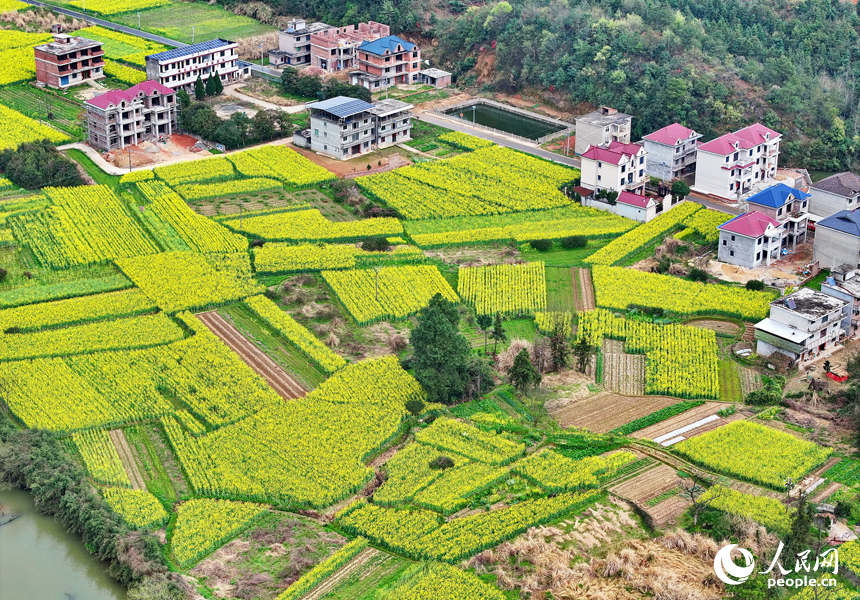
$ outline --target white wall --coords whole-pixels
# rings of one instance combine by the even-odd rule
[[[731,182],[730,170],[721,168],[725,165],[725,156],[718,155],[699,150],[697,154],[695,179],[694,188],[700,192],[714,195],[730,199],[735,197],[735,192],[728,189]]]
[[[856,266],[860,258],[860,238],[826,227],[818,225],[816,229],[813,250],[813,261],[819,261],[821,268],[827,269],[844,264]]]
[[[675,147],[653,142],[645,139],[644,146],[647,152],[646,165],[646,175],[657,177],[665,181],[670,181],[673,175],[675,152]],[[665,166],[661,164],[665,162]]]
[[[858,204],[854,202],[849,203],[845,197],[815,188],[810,188],[810,192],[812,196],[809,201],[809,212],[819,216],[827,217],[842,210],[857,208]]]

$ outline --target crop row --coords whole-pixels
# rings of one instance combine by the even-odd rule
[[[587,457],[580,460],[573,460],[549,449],[543,449],[514,464],[514,471],[539,486],[552,493],[567,492],[583,488],[598,487],[601,476],[605,476],[636,459],[635,455],[627,451],[618,452],[607,457],[597,456]]]
[[[102,491],[106,501],[113,511],[120,515],[129,526],[135,528],[152,528],[159,527],[167,522],[169,515],[155,496],[144,490],[133,490],[124,488],[110,487]]]
[[[126,66],[109,59],[105,59],[103,68],[105,75],[125,84],[132,86],[145,81],[147,77],[145,71]]]
[[[279,179],[289,186],[296,188],[314,187],[335,179],[335,175],[324,168],[316,164],[297,152],[283,145],[266,145],[246,152],[230,155],[230,160],[234,162],[239,172],[246,176],[256,176],[271,177]],[[270,174],[258,168],[252,168],[244,158],[250,157],[262,166],[268,169]]]
[[[96,481],[103,484],[122,487],[131,487],[131,482],[108,431],[104,430],[93,430],[73,434],[72,439],[83,460],[84,465],[92,478]]]
[[[414,504],[447,515],[454,513],[468,504],[470,498],[495,485],[509,476],[510,471],[509,467],[501,467],[478,462],[471,462],[446,470],[440,478],[414,496]]]
[[[545,270],[544,263],[539,261],[520,265],[498,265],[479,267],[459,268],[458,292],[465,302],[473,305],[478,314],[526,314],[545,310],[547,301]]]
[[[376,218],[357,221],[337,222],[328,221],[316,208],[308,210],[288,211],[257,216],[231,217],[220,220],[224,225],[234,230],[271,241],[311,242],[321,241],[344,242],[357,241],[371,237],[398,235],[404,231],[399,220],[392,218]]]
[[[504,465],[512,462],[524,454],[525,448],[524,444],[513,442],[503,437],[490,433],[484,432],[471,425],[447,418],[438,418],[433,424],[417,433],[415,437],[418,442],[443,450],[456,453],[476,461],[494,465]]]
[[[170,4],[170,0],[89,0],[89,4],[85,6],[87,0],[70,0],[69,5],[79,8],[86,8],[88,11],[103,15],[112,15],[134,11],[149,9]]]
[[[644,417],[637,419],[614,430],[611,432],[620,435],[626,435],[663,421],[696,407],[704,404],[704,401],[684,401],[658,410]]]
[[[499,589],[481,580],[477,575],[443,563],[416,565],[401,578],[402,583],[394,589],[393,594],[398,598],[407,598],[411,600],[504,600],[508,598]]]
[[[276,600],[298,600],[307,594],[325,580],[353,559],[367,547],[368,543],[366,539],[359,537],[339,549],[330,556],[315,566],[292,584],[278,596]]]
[[[422,251],[412,246],[402,246],[387,252],[368,252],[349,244],[302,244],[296,245],[274,242],[253,250],[255,267],[258,273],[287,273],[354,268],[370,266],[415,263],[426,260]]]
[[[710,243],[716,242],[719,238],[719,232],[718,227],[730,219],[725,213],[709,209],[703,209],[694,213],[689,217],[683,221],[683,225],[701,235]]]
[[[574,320],[573,313],[569,311],[559,312],[547,312],[537,311],[535,314],[535,325],[540,332],[546,335],[551,335],[555,332],[556,328],[560,325],[567,336],[571,336]]]
[[[431,462],[441,456],[440,451],[434,447],[421,444],[410,444],[384,464],[387,475],[385,483],[374,495],[374,502],[384,506],[389,506],[402,503],[411,502],[417,493],[432,483],[442,475],[442,471],[430,467]],[[454,466],[465,463],[465,459],[455,454],[450,457],[454,462]]]
[[[175,186],[175,190],[187,201],[197,201],[228,196],[273,190],[282,190],[283,188],[280,182],[273,179],[261,178],[252,178],[205,184],[188,184]]]
[[[172,533],[171,546],[172,553],[178,564],[183,567],[188,567],[219,547],[245,529],[256,519],[265,514],[266,510],[264,506],[249,503],[207,499],[193,499],[181,504],[178,509],[176,522]]]
[[[734,515],[751,519],[780,535],[786,535],[790,529],[794,511],[788,511],[783,503],[778,500],[769,497],[746,494],[720,485],[711,487],[700,500],[704,502],[711,500],[710,507]],[[718,496],[715,500],[710,499],[714,496]]]
[[[187,184],[229,180],[235,177],[233,165],[226,157],[220,156],[212,158],[176,163],[155,168],[154,172],[157,177],[172,186]]]
[[[158,43],[147,40],[143,38],[98,26],[92,26],[78,30],[75,34],[87,39],[91,39],[102,42],[102,46],[107,58],[118,60],[141,67],[145,67],[145,56],[161,52],[168,49],[168,47]]]

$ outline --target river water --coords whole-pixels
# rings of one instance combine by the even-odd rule
[[[4,505],[6,514],[22,514],[20,518],[0,527],[0,600],[125,600],[126,590],[106,574],[107,564],[94,559],[86,550],[80,537],[66,531],[61,524],[51,517],[36,512],[31,494],[18,490],[7,491],[0,490],[0,504]]]

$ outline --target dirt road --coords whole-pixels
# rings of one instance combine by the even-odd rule
[[[340,569],[334,573],[308,594],[304,596],[302,600],[317,600],[338,587],[339,584],[352,575],[357,572],[370,560],[380,552],[376,549],[367,547],[354,558]]]
[[[278,393],[285,399],[292,399],[304,396],[307,392],[298,382],[287,374],[280,365],[276,363],[236,329],[233,325],[216,312],[213,311],[197,315],[202,322],[229,347],[235,352]]]
[[[584,268],[574,268],[572,271],[573,282],[577,311],[582,311],[593,310],[595,307],[595,298],[590,269]]]
[[[144,480],[136,462],[132,451],[122,430],[110,430],[109,435],[114,445],[132,484],[133,489],[146,489]]]

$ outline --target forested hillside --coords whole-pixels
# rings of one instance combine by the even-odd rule
[[[545,0],[502,1],[470,5],[461,0],[443,0],[430,4],[413,0],[351,0],[281,0],[276,9],[280,14],[322,19],[335,25],[369,19],[392,23],[394,31],[438,40],[430,54],[442,66],[454,71],[461,83],[475,83],[494,91],[538,91],[544,96],[573,103],[608,104],[634,115],[634,134],[641,135],[677,120],[710,136],[758,120],[787,134],[782,159],[787,163],[825,170],[850,168],[860,159],[860,108],[857,95],[860,58],[857,7],[837,0],[789,2],[782,0]],[[474,65],[495,67],[483,70],[479,81]]]

